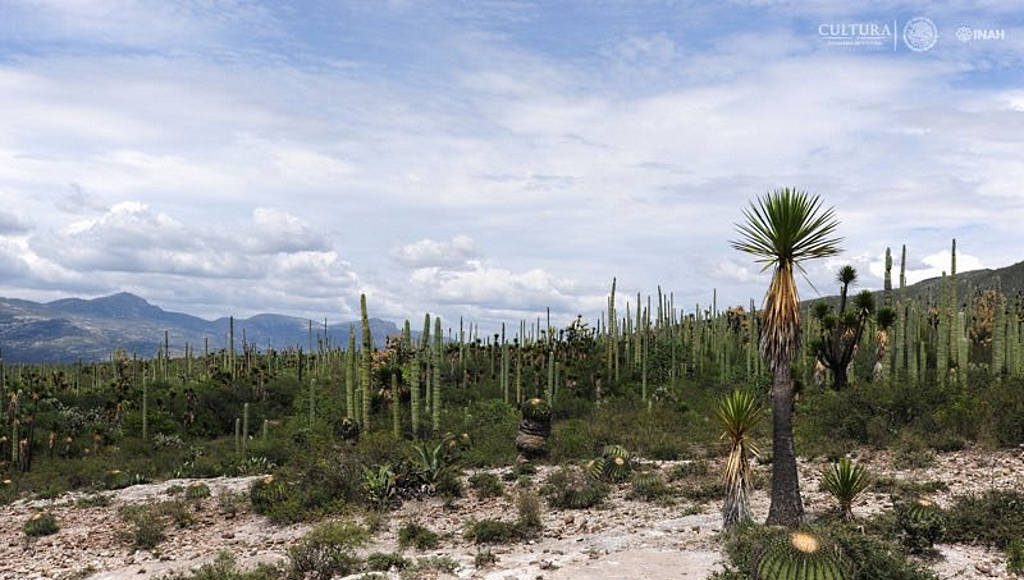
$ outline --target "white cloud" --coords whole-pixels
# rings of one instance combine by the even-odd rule
[[[447,241],[438,241],[430,239],[424,239],[408,244],[397,247],[392,250],[392,255],[398,262],[407,267],[414,268],[440,267],[451,268],[463,268],[467,266],[469,261],[477,257],[476,245],[472,239],[467,236],[458,235]]]
[[[611,16],[586,33],[589,44],[538,45],[507,22],[542,24],[543,11],[511,9],[492,19],[487,7],[435,11],[413,5],[387,13],[409,42],[377,52],[375,30],[346,30],[347,23],[379,17],[374,11],[346,7],[323,18],[346,41],[321,45],[301,34],[305,16],[246,3],[127,3],[47,3],[13,8],[0,40],[26,38],[34,47],[0,63],[0,188],[6,204],[0,227],[12,233],[0,267],[19,276],[15,290],[121,288],[214,312],[261,305],[274,310],[343,312],[361,289],[389,315],[410,316],[440,307],[448,318],[465,310],[481,317],[517,316],[550,305],[566,314],[601,310],[608,281],[617,275],[622,286],[676,290],[679,302],[705,300],[717,286],[721,304],[763,294],[765,278],[754,264],[727,245],[746,200],[774,186],[795,185],[821,194],[839,209],[848,260],[860,269],[864,287],[879,286],[878,256],[886,244],[928,254],[911,268],[910,279],[937,272],[930,253],[956,236],[962,247],[994,267],[1018,259],[1024,247],[1011,241],[1024,218],[1021,90],[998,75],[999,61],[947,48],[921,58],[823,49],[793,21],[794,14],[822,15],[820,7],[788,3],[762,24],[722,23],[712,7],[691,15],[718,25],[697,31],[674,22],[623,28]],[[820,291],[832,292],[830,265],[819,264],[808,273]],[[961,271],[975,264],[962,254]]]

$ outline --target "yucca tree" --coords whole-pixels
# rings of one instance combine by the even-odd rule
[[[751,489],[749,458],[758,454],[758,450],[752,434],[761,417],[761,409],[751,394],[736,390],[722,400],[717,410],[717,416],[724,430],[721,437],[729,442],[730,449],[723,471],[723,478],[728,490],[722,511],[724,528],[728,529],[750,520],[749,495]]]
[[[760,352],[773,376],[771,395],[773,431],[772,487],[768,523],[792,526],[798,525],[802,519],[803,508],[799,487],[792,423],[794,395],[792,361],[798,352],[801,336],[799,297],[794,276],[795,270],[803,271],[803,263],[809,260],[833,256],[839,253],[841,239],[833,236],[838,225],[833,208],[823,209],[819,197],[794,189],[787,188],[773,191],[753,201],[744,212],[744,222],[736,226],[741,239],[731,242],[734,248],[752,255],[772,276],[764,301]]]
[[[867,488],[870,484],[870,478],[866,469],[862,466],[852,462],[849,458],[843,457],[840,461],[825,468],[822,473],[822,484],[825,490],[835,497],[839,505],[840,513],[845,520],[852,520],[852,504]]]

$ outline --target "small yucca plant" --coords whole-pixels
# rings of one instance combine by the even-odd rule
[[[825,468],[822,474],[822,487],[837,499],[841,515],[844,519],[849,520],[853,519],[852,504],[870,485],[870,478],[866,469],[862,466],[853,462],[849,458],[843,457],[840,461]]]
[[[717,416],[724,430],[721,439],[727,439],[730,449],[723,471],[723,479],[728,489],[722,512],[724,527],[730,528],[750,519],[749,496],[751,485],[749,458],[758,454],[758,450],[752,434],[761,417],[761,409],[751,394],[736,390],[723,399],[717,410]]]

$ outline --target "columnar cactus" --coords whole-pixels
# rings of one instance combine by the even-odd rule
[[[435,317],[434,350],[434,364],[432,382],[432,387],[431,408],[432,428],[435,433],[440,431],[441,391],[442,365],[444,356],[443,347],[443,341],[441,321],[440,317]]]
[[[373,345],[365,294],[361,294],[360,299],[362,330],[361,373],[362,411],[362,428],[366,430],[370,429],[370,408],[372,388],[372,355]]]

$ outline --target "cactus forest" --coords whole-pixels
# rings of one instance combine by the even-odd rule
[[[792,273],[802,261],[839,253],[838,221],[817,196],[785,188],[754,198],[737,227],[734,246],[775,268],[763,305],[719,306],[713,289],[706,304],[678,305],[671,291],[623,296],[615,278],[609,285],[606,312],[558,327],[545,317],[507,322],[491,335],[472,323],[425,314],[377,347],[369,324],[373,296],[359,296],[362,321],[343,344],[334,344],[311,325],[308,344],[279,350],[260,348],[237,337],[233,320],[223,349],[188,344],[177,354],[165,343],[152,357],[118,350],[104,362],[57,365],[5,364],[0,370],[3,399],[2,500],[33,514],[23,526],[26,536],[59,534],[61,498],[82,510],[116,501],[117,491],[173,481],[163,502],[120,508],[118,540],[128,549],[153,552],[209,517],[229,521],[245,511],[273,526],[315,526],[283,559],[251,563],[228,549],[195,574],[319,578],[387,570],[417,577],[494,566],[492,545],[537,542],[574,518],[647,506],[708,526],[712,544],[726,550],[715,578],[931,578],[940,542],[978,544],[1005,556],[1007,570],[1019,563],[1024,500],[1018,489],[986,488],[980,480],[956,496],[932,472],[947,456],[966,450],[1012,450],[1024,441],[1024,309],[1018,296],[957,281],[956,240],[937,292],[910,295],[904,282],[908,247],[885,251],[884,288],[849,295],[858,274],[850,265],[837,270],[832,296],[799,302]],[[460,522],[437,559],[379,553],[363,546],[411,534],[437,551],[437,535],[417,512],[432,504]],[[478,519],[478,503],[498,501],[518,511],[518,519]],[[236,491],[217,490],[218,504],[208,499],[211,485],[240,480]],[[765,527],[762,493],[771,498]],[[457,559],[469,550],[473,565]]]

